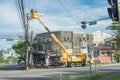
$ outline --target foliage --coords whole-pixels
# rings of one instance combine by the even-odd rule
[[[120,21],[116,21],[118,22],[113,22],[110,27],[109,25],[107,28],[109,30],[113,30],[115,33],[115,38],[113,39],[113,43],[112,44],[113,48],[118,50],[119,51],[115,51],[114,54],[115,60],[118,62],[120,62],[120,50],[119,52],[120,48]]]
[[[117,50],[114,54],[115,60],[118,62],[120,62],[120,49],[118,52]]]
[[[22,41],[19,41],[11,47],[16,51],[16,53],[20,56],[18,58],[22,60],[25,60],[25,52],[26,46],[26,42],[21,40]]]
[[[0,64],[7,64],[12,63],[18,60],[16,59],[18,58],[16,58],[12,56],[7,57],[7,59],[4,59],[1,55],[0,58]]]
[[[0,63],[3,63],[4,61],[4,59],[1,55],[0,57]]]
[[[11,56],[10,56],[6,59],[7,63],[12,63],[18,60],[16,59],[18,58]]]
[[[18,59],[12,56],[10,56],[6,59],[11,60],[16,60]]]
[[[113,40],[114,43],[112,44],[115,46],[112,46],[118,49],[120,49],[120,21],[116,22],[113,22],[110,27],[109,25],[106,29],[111,30],[113,30],[115,34],[115,38]]]

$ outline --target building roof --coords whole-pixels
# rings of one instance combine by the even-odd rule
[[[97,46],[93,48],[96,48],[94,49],[103,50],[112,50],[112,47],[110,46]]]
[[[92,34],[99,33],[105,34],[111,36],[112,36],[112,35],[102,31],[98,30],[99,31],[92,32]]]

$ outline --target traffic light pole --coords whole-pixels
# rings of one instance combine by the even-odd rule
[[[91,57],[90,50],[91,52],[90,45],[91,47],[90,42],[90,35],[87,37],[89,37],[87,47],[89,57],[89,61],[90,73],[90,80],[92,80],[92,68],[91,61]]]
[[[86,26],[88,22],[90,27],[90,25],[94,25],[98,23],[96,22],[102,20],[111,19],[109,17],[107,18],[103,18],[91,21],[85,21],[79,22],[83,25],[80,26],[84,29],[85,29],[88,27]]]

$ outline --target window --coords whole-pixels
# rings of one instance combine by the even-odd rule
[[[43,51],[43,46],[42,45],[38,45],[38,51]]]

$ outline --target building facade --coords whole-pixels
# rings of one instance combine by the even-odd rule
[[[114,36],[111,35],[101,31],[96,31],[92,33],[93,35],[94,50],[94,55],[95,59],[100,60],[101,63],[109,63],[114,62],[114,59],[112,45],[112,41],[114,37]]]
[[[13,49],[9,48],[7,49],[3,49],[0,51],[0,55],[4,58],[6,59],[6,58],[11,56],[16,57],[17,57],[17,55],[15,51]]]
[[[95,46],[98,46],[106,43],[104,42],[108,42],[107,41],[112,39],[113,37],[113,36],[104,32],[100,31],[96,31],[92,33],[93,37],[93,42]]]
[[[33,46],[34,50],[33,55],[33,59],[34,63],[38,64],[41,63],[39,64],[45,63],[44,55],[50,58],[50,57],[52,57],[51,59],[52,59],[54,60],[52,61],[57,60],[53,58],[54,56],[56,58],[56,56],[58,61],[60,61],[60,56],[61,56],[63,51],[61,47],[50,37],[50,34],[46,33],[39,33],[41,34],[37,34],[34,39],[33,42]],[[69,52],[69,56],[75,56],[80,55],[84,53],[88,53],[87,48],[87,44],[89,40],[92,45],[93,43],[93,37],[90,33],[89,35],[87,34],[75,34],[71,31],[58,31],[54,32],[51,32],[55,34],[58,39],[62,44]],[[93,52],[92,49],[93,51],[93,47],[91,44],[91,53]],[[36,61],[38,62],[35,62]]]
[[[69,51],[70,55],[79,55],[81,52],[86,53],[87,53],[87,44],[90,37],[90,43],[93,44],[93,37],[92,35],[84,34],[74,34],[73,32],[69,31],[55,31],[57,32],[53,32],[61,43],[64,44],[62,45],[66,47],[65,48]],[[45,50],[47,48],[48,51],[59,52],[57,53],[62,53],[62,51],[58,44],[52,39],[48,33],[40,33],[42,34],[37,34],[34,39],[33,43],[34,49],[35,51],[39,51],[41,52]],[[91,47],[92,49],[92,46]]]

